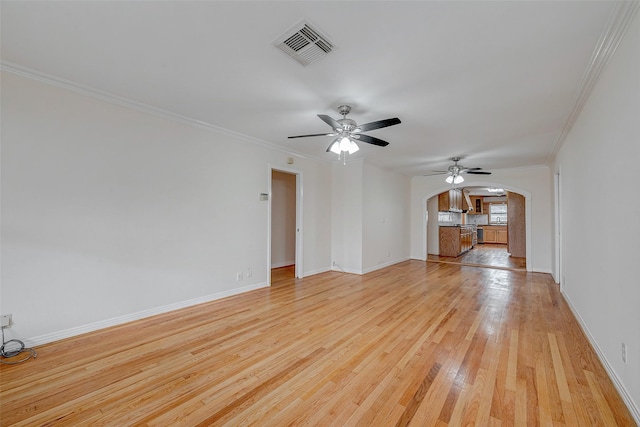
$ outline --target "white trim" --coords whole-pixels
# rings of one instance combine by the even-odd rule
[[[267,287],[266,283],[262,282],[213,294],[149,309],[76,327],[47,334],[35,337],[25,340],[25,344],[32,347],[41,345],[87,333],[114,326],[177,310],[220,299],[263,288]]]
[[[310,276],[328,272],[332,271],[333,270],[329,267],[326,267],[322,268],[310,271],[306,271],[305,273],[305,277],[309,277]]]
[[[223,134],[275,150],[289,155],[293,155],[303,158],[333,163],[333,159],[317,156],[313,156],[292,150],[270,142],[218,126],[204,121],[198,120],[140,102],[113,94],[88,86],[33,70],[23,66],[6,61],[0,61],[0,70],[36,81],[72,91],[82,95],[127,108],[164,119],[190,126]]]
[[[586,324],[571,301],[568,295],[561,291],[561,294],[566,302],[589,342],[595,351],[599,359],[613,383],[615,387],[620,394],[627,407],[635,420],[636,424],[640,425],[640,408],[636,407],[633,400],[612,366],[608,361]]]
[[[271,265],[271,249],[272,193],[272,174],[274,170],[295,175],[296,179],[296,231],[295,254],[295,272],[294,274],[296,278],[303,278],[305,274],[303,267],[303,246],[304,242],[303,235],[303,176],[302,171],[297,169],[286,166],[281,166],[268,164],[268,198],[267,221],[267,284],[271,287],[271,277],[270,273]]]
[[[561,292],[563,288],[562,271],[562,232],[561,193],[561,182],[560,167],[554,175],[554,220],[555,224],[554,229],[554,243],[555,247],[553,275],[555,282],[560,285]]]
[[[358,274],[365,274],[385,268],[402,262],[407,261],[411,258],[409,257],[402,257],[404,258],[394,260],[379,264],[375,266],[365,269],[360,273]]]
[[[617,49],[635,15],[640,7],[640,2],[635,1],[621,1],[615,2],[606,24],[584,72],[575,98],[573,102],[573,107],[553,148],[545,161],[548,166],[558,153],[571,129],[580,114],[601,74]]]
[[[277,268],[286,267],[288,266],[295,265],[295,259],[293,260],[289,260],[271,264],[271,268]]]

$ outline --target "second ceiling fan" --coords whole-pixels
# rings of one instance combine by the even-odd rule
[[[458,164],[462,157],[458,156],[449,159],[455,163],[448,167],[447,171],[433,171],[433,173],[425,174],[425,176],[440,175],[448,174],[447,178],[444,180],[448,183],[458,184],[464,181],[462,174],[467,174],[488,175],[492,172],[484,171],[478,167],[466,167]]]
[[[336,137],[328,147],[326,151],[338,154],[345,153],[354,154],[359,148],[355,142],[358,141],[383,147],[389,145],[389,142],[361,133],[394,125],[401,123],[400,118],[391,118],[358,125],[354,120],[345,118],[352,108],[348,105],[342,105],[338,107],[338,111],[343,117],[337,120],[327,115],[318,114],[319,118],[332,127],[333,131],[328,133],[312,134],[290,136],[287,138],[297,138],[321,136],[334,136]]]

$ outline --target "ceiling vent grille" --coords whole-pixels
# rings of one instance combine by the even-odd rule
[[[314,29],[307,23],[303,21],[297,25],[290,31],[279,38],[274,45],[286,53],[295,60],[304,66],[308,65],[317,61],[327,55],[333,49],[333,45],[327,39]]]

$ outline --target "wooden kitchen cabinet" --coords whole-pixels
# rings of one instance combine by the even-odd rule
[[[448,256],[455,257],[473,248],[473,226],[462,226],[440,227],[440,233],[439,238],[440,242],[439,253],[440,256]]]
[[[483,197],[481,196],[470,196],[471,201],[473,209],[472,213],[477,214],[481,214],[484,212],[483,207]]]
[[[508,231],[506,226],[485,226],[483,227],[484,231],[484,243],[504,244],[508,244]]]
[[[461,212],[463,208],[463,198],[461,190],[457,189],[452,189],[446,192],[439,194],[438,201],[438,210],[442,211]]]

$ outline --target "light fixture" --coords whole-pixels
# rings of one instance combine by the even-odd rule
[[[341,151],[349,151],[350,146],[350,142],[351,142],[348,137],[346,137],[346,136],[342,138],[339,144],[339,146]]]
[[[504,191],[504,189],[500,188],[487,188],[487,192],[488,191],[492,193],[503,193]]]
[[[328,150],[336,154],[339,156],[344,155],[344,160],[346,163],[346,153],[351,154],[356,153],[359,149],[357,144],[347,136],[345,136],[336,139],[331,145]]]
[[[333,142],[329,150],[334,153],[340,155],[341,153],[341,151],[340,142],[337,140]]]
[[[452,184],[450,183],[459,184],[463,182],[464,182],[464,178],[460,175],[457,174],[453,175],[449,175],[445,180],[447,183]]]

